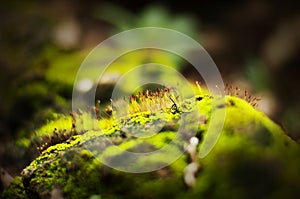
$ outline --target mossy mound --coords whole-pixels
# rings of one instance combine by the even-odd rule
[[[92,197],[105,198],[297,198],[300,194],[299,160],[300,150],[298,144],[285,135],[281,128],[274,123],[262,113],[258,111],[245,101],[236,97],[226,96],[226,102],[211,108],[211,96],[197,96],[195,100],[184,102],[174,110],[154,113],[140,112],[117,122],[108,118],[98,120],[102,130],[84,130],[84,125],[67,139],[44,150],[22,173],[22,183],[19,176],[4,192],[2,198],[53,198],[54,192],[59,190],[64,198],[88,198]],[[199,107],[200,118],[190,114],[185,123],[185,129],[195,130],[193,123],[198,123],[195,136],[200,142],[196,149],[201,150],[201,145],[205,137],[211,117],[211,112],[226,109],[226,117],[223,129],[217,143],[209,154],[203,158],[193,156],[189,150],[185,151],[186,147],[189,142],[189,132],[183,132],[182,139],[176,140],[180,123],[180,119],[184,113],[192,113],[195,107]],[[124,151],[115,150],[115,144],[119,148],[127,151],[144,153],[160,149],[166,145],[172,145],[172,149],[160,155],[140,158],[137,162],[124,155]],[[122,162],[132,168],[144,168],[156,165],[159,169],[144,173],[129,173],[107,167],[103,162],[112,164],[117,161]],[[140,138],[131,135],[135,127],[140,125],[150,128],[163,122],[164,126],[156,135]],[[196,172],[192,172],[193,176],[188,180],[187,171],[192,162],[198,165]],[[66,121],[65,131],[72,131],[72,120],[62,119]],[[54,122],[43,128],[55,129]],[[175,157],[178,152],[184,152],[179,158]],[[122,129],[127,125],[127,132]],[[167,162],[173,162],[164,167]],[[189,182],[194,180],[194,184]]]

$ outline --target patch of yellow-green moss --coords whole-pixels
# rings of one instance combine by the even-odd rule
[[[180,104],[179,112],[173,114],[172,111],[152,113],[143,112],[114,120],[107,118],[100,119],[101,128],[92,130],[90,129],[83,133],[72,137],[65,142],[51,146],[41,153],[22,173],[25,189],[28,196],[48,197],[55,185],[60,185],[65,198],[88,198],[93,195],[99,195],[104,198],[220,198],[228,196],[232,198],[252,198],[263,197],[267,198],[286,197],[294,198],[298,193],[300,180],[297,176],[300,163],[299,157],[300,151],[298,144],[285,135],[281,128],[262,113],[255,109],[244,100],[230,96],[226,96],[226,101],[212,107],[212,97],[208,95],[201,95]],[[196,175],[196,185],[192,188],[188,188],[184,181],[184,170],[191,161],[189,155],[185,153],[168,166],[148,173],[133,174],[119,171],[108,167],[98,160],[104,159],[110,161],[120,158],[123,153],[113,147],[116,146],[120,149],[132,152],[138,151],[142,148],[145,152],[153,150],[159,150],[174,141],[171,152],[179,152],[184,151],[184,147],[188,140],[176,140],[177,131],[180,125],[180,119],[183,113],[195,110],[200,111],[200,118],[195,117],[191,114],[185,124],[188,130],[196,130],[196,135],[200,140],[199,150],[204,136],[207,130],[212,112],[217,113],[225,109],[226,113],[224,127],[216,144],[210,153],[205,157],[198,160],[201,168]],[[164,164],[174,159],[175,153],[167,153],[149,157],[141,157],[134,167],[147,166],[153,164]],[[136,138],[132,131],[141,126],[157,125],[164,122],[164,127],[155,135]],[[52,129],[54,123],[50,123],[43,129]],[[106,146],[106,141],[112,142],[114,146]],[[72,120],[64,120],[69,126]],[[25,191],[20,186],[17,191]],[[199,126],[191,124],[199,122]]]
[[[19,176],[13,180],[13,181],[9,186],[9,187],[5,189],[1,196],[3,198],[12,198],[12,197],[20,199],[26,199],[28,198],[25,191],[22,181],[22,178]]]

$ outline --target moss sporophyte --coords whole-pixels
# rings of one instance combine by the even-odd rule
[[[51,198],[58,189],[64,198],[89,198],[94,195],[107,198],[221,198],[228,196],[232,198],[295,198],[300,195],[299,189],[295,188],[300,184],[300,180],[297,176],[300,163],[299,157],[300,151],[298,144],[285,135],[281,128],[262,113],[255,109],[258,99],[250,96],[246,91],[240,99],[239,88],[233,89],[230,85],[225,88],[226,95],[224,104],[217,104],[214,108],[212,101],[218,97],[210,94],[196,82],[195,89],[196,95],[190,99],[183,99],[171,88],[160,88],[155,91],[146,90],[123,99],[127,106],[126,113],[118,114],[118,103],[114,101],[110,107],[102,108],[99,102],[88,111],[83,112],[79,110],[68,115],[61,115],[36,131],[32,137],[31,142],[37,145],[40,155],[27,166],[2,194],[2,198]],[[205,138],[211,119],[212,112],[217,112],[224,108],[226,112],[225,123],[217,143],[209,154],[203,158],[199,158],[198,153]],[[157,165],[159,169],[145,173],[129,173],[108,167],[104,162],[125,162],[131,167],[145,167]],[[172,150],[156,156],[145,156],[135,161],[128,156],[124,156],[124,151],[135,153],[150,153],[157,150],[162,150],[167,145],[171,145]],[[182,152],[181,156],[167,166],[159,167],[173,158],[175,152]],[[176,139],[183,124],[184,129],[180,135],[181,139]],[[112,143],[122,150],[117,150],[108,143]],[[201,114],[196,118],[194,113]],[[182,124],[182,117],[186,117]],[[196,131],[195,135],[190,133]]]

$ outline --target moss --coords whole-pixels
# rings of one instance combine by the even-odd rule
[[[299,195],[299,188],[300,180],[297,176],[298,172],[300,151],[299,146],[283,133],[280,127],[245,101],[236,97],[226,96],[226,101],[212,108],[212,98],[208,95],[202,95],[180,103],[180,112],[174,114],[168,109],[164,111],[159,110],[147,112],[134,113],[117,121],[107,118],[100,119],[101,130],[88,130],[79,135],[73,136],[65,142],[51,146],[41,153],[22,173],[24,187],[16,187],[15,194],[6,190],[5,194],[14,197],[17,193],[26,191],[28,197],[36,196],[41,197],[50,196],[51,191],[57,184],[61,186],[65,198],[88,198],[94,195],[101,196],[101,198],[206,198],[255,198],[259,197],[272,198],[279,196],[286,196],[293,197]],[[189,131],[196,130],[196,135],[200,140],[199,150],[210,121],[210,116],[213,111],[217,112],[226,108],[226,117],[224,127],[217,143],[211,152],[204,158],[198,160],[201,168],[196,177],[196,184],[195,188],[189,188],[184,182],[184,170],[191,160],[188,152],[176,158],[176,153],[184,152],[184,147],[188,141],[184,136],[189,137]],[[108,162],[121,161],[129,165],[133,160],[123,154],[123,152],[108,144],[110,141],[123,150],[134,152],[146,152],[161,149],[167,145],[171,146],[172,150],[153,156],[140,158],[133,168],[163,165],[175,159],[172,164],[152,172],[135,174],[122,172],[108,167],[101,160]],[[71,116],[64,116],[57,121],[49,123],[41,129],[63,128],[72,125]],[[143,133],[151,132],[151,127],[159,125],[163,123],[163,127],[154,135],[137,138],[134,131],[142,125],[150,128]],[[196,107],[200,113],[199,119],[192,114],[187,115],[185,126],[187,130],[180,139],[176,139],[183,113],[192,112]],[[85,126],[80,126],[80,130],[84,130]],[[192,125],[200,121],[200,125]]]
[[[5,189],[1,196],[1,198],[5,199],[16,198],[22,199],[26,199],[28,198],[25,191],[22,181],[22,178],[19,176],[13,180],[13,181],[9,186],[9,187]]]

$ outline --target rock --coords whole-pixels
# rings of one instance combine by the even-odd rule
[[[6,188],[10,185],[13,180],[13,178],[7,171],[2,168],[0,168],[0,174],[1,184],[2,184],[4,188]]]
[[[298,144],[285,135],[281,128],[245,101],[236,97],[226,96],[226,102],[213,107],[211,107],[213,97],[204,95],[188,102],[192,109],[182,110],[186,102],[176,103],[177,112],[171,112],[171,106],[166,105],[170,109],[163,111],[143,112],[132,114],[128,117],[116,119],[104,118],[98,120],[102,129],[88,129],[70,137],[67,141],[53,145],[46,149],[21,173],[22,184],[17,177],[18,186],[9,186],[3,193],[3,198],[14,198],[17,193],[26,193],[23,197],[32,198],[51,198],[55,191],[62,198],[88,198],[96,195],[102,198],[260,198],[297,198],[300,194],[299,160],[300,150]],[[199,153],[207,135],[207,130],[212,119],[211,112],[218,113],[222,110],[226,111],[225,123],[218,141],[211,151],[204,157],[195,157],[195,148]],[[167,128],[163,127],[154,135],[144,137],[136,130],[143,127],[144,133],[153,130],[152,125],[166,124]],[[166,146],[171,146],[170,149],[158,155],[149,155],[154,151],[161,150]],[[126,152],[143,153],[139,158],[135,158]],[[132,173],[123,171],[139,171],[150,169],[150,172],[138,172]],[[73,126],[71,122],[65,126]],[[80,125],[84,129],[87,125]],[[54,129],[53,125],[48,129]],[[183,130],[179,126],[184,126]],[[199,140],[199,144],[194,140]],[[52,125],[56,123],[48,123]]]

